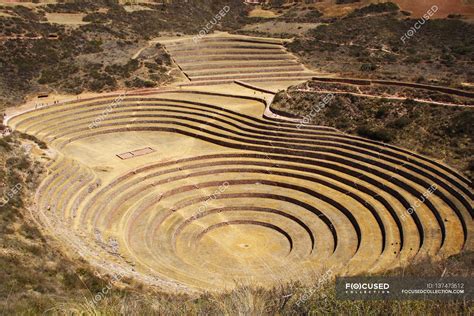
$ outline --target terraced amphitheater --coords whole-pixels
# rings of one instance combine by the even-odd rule
[[[283,47],[284,40],[233,35],[225,33],[218,33],[202,38],[197,37],[173,38],[160,41],[190,81],[187,85],[197,85],[227,83],[237,80],[243,80],[251,82],[267,82],[309,79],[314,74],[303,66],[296,58]]]
[[[274,95],[267,90],[287,87],[288,81],[305,78],[307,71],[273,42],[241,37],[216,41],[217,37],[199,40],[196,47],[188,43],[193,39],[171,40],[165,45],[190,80],[205,85],[172,87],[101,95],[87,99],[64,102],[15,114],[8,119],[8,126],[35,136],[49,144],[52,159],[48,167],[50,172],[37,193],[36,217],[74,253],[78,253],[93,264],[103,269],[133,277],[169,291],[190,292],[229,289],[240,283],[270,286],[291,280],[310,281],[312,277],[327,270],[346,275],[381,271],[400,266],[423,256],[442,257],[458,253],[464,249],[473,249],[473,184],[448,166],[400,148],[345,134],[328,127],[299,124],[294,120],[264,114]],[[266,89],[254,89],[229,82],[236,80],[269,82],[260,84]],[[252,53],[268,46],[261,55]],[[237,64],[245,68],[231,68]]]

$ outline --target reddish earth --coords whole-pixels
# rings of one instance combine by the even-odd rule
[[[392,0],[400,6],[402,10],[410,11],[414,17],[419,17],[426,13],[433,5],[437,5],[439,7],[439,11],[436,13],[435,18],[443,18],[450,14],[462,14],[467,16],[474,17],[474,5],[470,5],[466,4],[466,1],[460,0],[397,0]]]
[[[433,5],[437,5],[439,9],[433,18],[445,18],[450,14],[461,14],[469,18],[474,19],[474,0],[363,0],[359,2],[341,5],[334,5],[334,1],[324,0],[316,3],[315,6],[327,16],[342,16],[352,12],[355,8],[359,8],[367,5],[370,3],[378,3],[387,1],[391,1],[398,4],[402,10],[411,12],[413,17],[417,18],[423,16]]]

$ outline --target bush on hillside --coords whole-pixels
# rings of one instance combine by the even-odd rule
[[[354,10],[349,16],[350,17],[358,17],[365,16],[370,14],[379,13],[387,13],[399,11],[400,9],[398,5],[392,2],[383,2],[385,3],[381,3],[371,4],[362,8]]]

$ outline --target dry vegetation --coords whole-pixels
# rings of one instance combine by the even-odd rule
[[[341,1],[337,4],[327,1],[310,4],[301,2],[297,4],[279,6],[285,1],[276,1],[263,7],[278,13],[278,17],[270,19],[252,18],[252,22],[239,32],[250,35],[294,37],[294,41],[288,45],[288,49],[300,57],[305,64],[315,70],[327,73],[337,73],[348,76],[401,79],[409,81],[426,81],[451,86],[460,86],[464,83],[473,81],[472,65],[474,43],[471,35],[474,31],[474,26],[463,15],[452,14],[445,18],[443,14],[437,12],[433,18],[425,23],[417,33],[404,44],[400,38],[419,20],[418,16],[402,10],[395,3],[387,2],[365,5],[371,1]],[[440,3],[440,12],[446,7],[446,3]],[[336,16],[332,11],[338,12]]]
[[[474,31],[474,26],[459,19],[430,20],[411,38],[404,45],[400,38],[416,23],[417,19],[408,18],[397,11],[394,6],[387,5],[383,7],[373,5],[368,7],[357,10],[346,18],[342,18],[308,32],[306,38],[299,38],[287,46],[290,50],[302,57],[305,62],[318,70],[350,76],[370,77],[400,79],[411,81],[431,81],[450,86],[460,86],[462,82],[472,82],[472,62],[474,54],[474,43],[471,35]]]
[[[473,129],[474,111],[473,107],[455,107],[425,104],[413,101],[411,97],[448,101],[456,101],[451,97],[443,94],[415,92],[411,89],[403,89],[371,88],[370,91],[377,95],[385,93],[389,90],[393,94],[407,97],[407,101],[380,98],[376,99],[362,97],[346,94],[337,94],[335,99],[312,118],[311,124],[335,127],[345,132],[375,140],[389,143],[444,161],[448,164],[465,173],[470,179],[474,179],[474,164]],[[300,92],[299,90],[322,88],[328,91],[338,91],[341,85],[331,84],[325,84],[310,81],[310,82],[289,88],[288,91],[282,91],[276,96],[275,101],[272,105],[275,109],[284,111],[297,116],[303,117],[309,114],[313,105],[318,104],[326,94]],[[351,92],[347,85],[344,90]],[[472,99],[466,102],[472,104]]]
[[[2,47],[0,51],[0,72],[7,75],[0,77],[0,106],[20,104],[26,96],[41,91],[76,94],[86,91],[108,91],[126,87],[153,87],[172,80],[167,74],[171,66],[169,58],[159,45],[150,48],[146,54],[140,56],[136,59],[132,59],[136,52],[148,45],[147,41],[164,33],[196,34],[225,4],[231,6],[232,10],[215,30],[236,28],[245,20],[244,7],[240,0],[228,1],[199,2],[192,5],[178,1],[163,5],[151,4],[141,4],[150,10],[128,12],[123,6],[111,1],[80,2],[51,4],[30,8],[22,6],[0,6],[0,10],[13,17],[0,16],[0,39]],[[47,21],[52,18],[62,24],[51,24]],[[72,15],[76,18],[73,22],[65,18]],[[83,16],[82,21],[76,20],[78,16]],[[59,38],[52,39],[49,35],[54,35]]]

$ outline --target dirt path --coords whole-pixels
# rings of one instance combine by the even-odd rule
[[[371,98],[378,99],[399,100],[404,101],[410,99],[410,98],[391,96],[374,95],[366,94],[340,91],[322,90],[316,91],[300,89],[296,89],[296,91],[301,92],[307,93],[322,94],[330,94],[351,95],[361,97]],[[416,99],[411,99],[420,103],[440,105],[442,106],[463,107],[474,107],[474,105],[469,105],[449,103],[420,99],[415,98]]]

